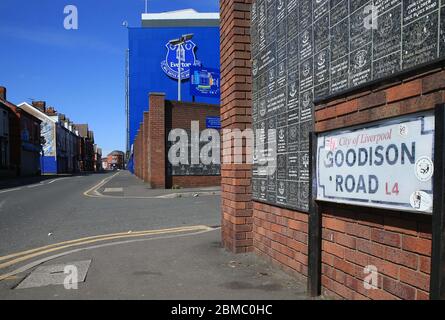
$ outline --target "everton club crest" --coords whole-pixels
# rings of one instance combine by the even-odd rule
[[[174,79],[179,79],[179,61],[181,61],[181,79],[190,79],[190,70],[192,66],[199,66],[202,64],[196,58],[195,54],[195,50],[196,46],[194,42],[189,40],[180,46],[178,45],[173,45],[169,43],[166,44],[167,52],[166,59],[161,62],[161,67],[166,74],[170,77]]]

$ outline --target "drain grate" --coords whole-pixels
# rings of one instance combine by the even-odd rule
[[[80,283],[85,282],[86,276],[92,260],[85,260],[87,261],[68,262],[70,263],[56,265],[44,266],[39,267],[35,270],[22,281],[15,289],[23,289],[43,287],[47,286],[56,285],[63,285],[66,278],[70,274],[65,274],[65,267],[70,266],[70,270],[77,270],[77,281],[73,282]]]

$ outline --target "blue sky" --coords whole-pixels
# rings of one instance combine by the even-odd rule
[[[96,143],[107,153],[115,149],[125,150],[125,50],[127,46],[127,32],[122,26],[122,21],[128,21],[130,26],[140,26],[140,15],[144,10],[145,4],[143,0],[0,0],[0,85],[8,87],[8,100],[18,104],[24,101],[43,100],[76,123],[88,123],[95,134]],[[149,0],[149,12],[160,12],[188,8],[192,8],[202,12],[214,12],[219,10],[219,0]],[[79,13],[79,30],[64,30],[63,23],[65,17],[63,10],[66,5],[76,5]]]

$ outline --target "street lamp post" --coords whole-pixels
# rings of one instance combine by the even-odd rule
[[[128,48],[126,49],[125,66],[125,102],[126,124],[126,147],[127,157],[129,157],[130,145],[130,126],[129,115],[130,111],[129,100],[129,89],[130,85],[129,76],[130,67],[129,62],[130,49]],[[128,33],[129,26],[128,21],[123,21],[122,26],[126,28]]]
[[[183,44],[186,44],[185,43],[193,38],[193,34],[185,34],[187,35],[183,35],[178,39],[174,39],[169,41],[169,45],[170,44],[174,46],[177,46],[178,70],[178,101],[182,100],[181,94],[182,74],[182,62]]]

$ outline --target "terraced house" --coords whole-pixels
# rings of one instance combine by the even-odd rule
[[[2,111],[3,130],[8,129],[7,133],[3,132],[2,147],[5,151],[2,155],[4,161],[3,170],[10,176],[25,176],[38,175],[41,173],[40,158],[41,145],[40,134],[40,126],[41,120],[20,107],[17,106],[7,100],[6,88],[0,86],[0,107],[9,114],[8,118]],[[6,126],[6,119],[9,121]]]

